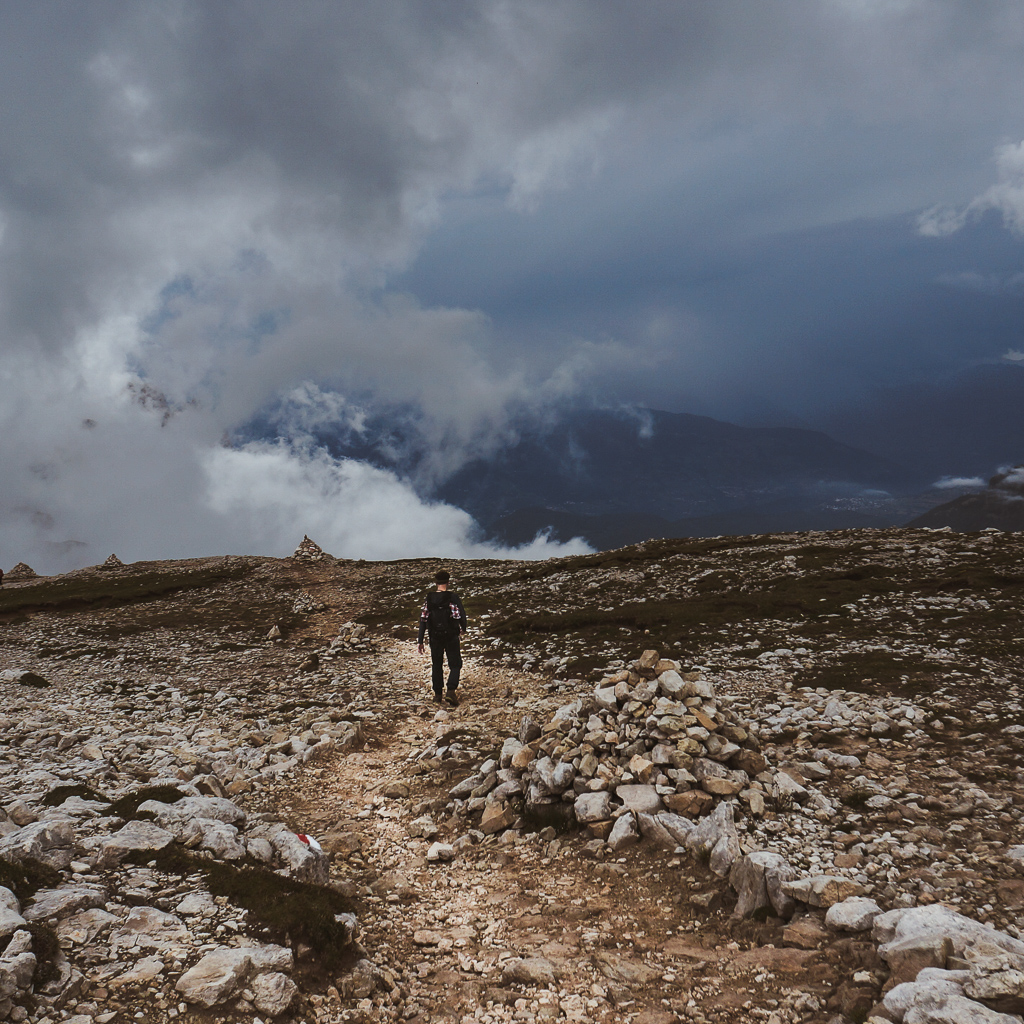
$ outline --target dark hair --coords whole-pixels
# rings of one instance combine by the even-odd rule
[[[450,580],[450,574],[445,570],[440,570],[434,575],[435,583],[440,584],[447,584]]]

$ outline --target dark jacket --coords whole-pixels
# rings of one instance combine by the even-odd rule
[[[447,635],[461,634],[467,627],[466,616],[459,595],[453,590],[429,592],[422,607],[419,625],[418,644],[423,644],[425,635],[429,630],[429,615],[431,607],[447,605],[451,623],[451,628]]]

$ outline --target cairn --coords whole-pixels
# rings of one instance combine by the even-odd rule
[[[645,652],[631,667],[605,676],[591,694],[563,707],[543,726],[526,717],[517,736],[506,739],[500,754],[450,791],[456,813],[481,814],[480,829],[489,835],[514,826],[522,814],[534,820],[577,822],[593,837],[616,849],[637,841],[641,832],[659,835],[667,828],[680,844],[700,819],[712,819],[723,827],[716,831],[729,834],[735,806],[758,817],[781,792],[776,774],[760,751],[757,736],[716,697],[711,681],[652,650]],[[725,871],[739,852],[737,843],[721,850]]]
[[[308,535],[304,535],[303,539],[295,550],[292,557],[297,560],[312,562],[317,562],[322,560],[326,557],[325,553],[320,546],[310,539]]]
[[[124,567],[124,564],[115,553],[112,553],[102,564],[101,568],[119,568]]]
[[[37,573],[29,566],[23,562],[19,562],[8,572],[4,576],[5,582],[21,582],[39,578]]]

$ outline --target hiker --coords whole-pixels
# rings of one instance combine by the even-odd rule
[[[445,698],[450,706],[458,707],[456,692],[459,683],[462,661],[460,650],[460,635],[466,628],[466,618],[460,597],[457,593],[448,589],[450,576],[446,570],[440,570],[435,575],[436,591],[428,594],[420,615],[418,642],[418,652],[424,654],[424,636],[428,633],[432,663],[432,684],[435,703],[441,703],[444,684],[444,659],[447,655],[449,671]]]

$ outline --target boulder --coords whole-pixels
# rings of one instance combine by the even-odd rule
[[[258,1011],[272,1017],[277,1016],[285,1012],[298,994],[298,989],[294,982],[284,973],[272,972],[257,976],[250,985],[253,995],[253,1003]]]
[[[640,836],[632,814],[626,813],[617,818],[607,840],[608,847],[614,852],[618,852],[636,844],[639,840]]]
[[[693,819],[701,817],[713,804],[714,798],[709,794],[701,790],[691,790],[686,792],[672,794],[665,797],[664,802],[669,810]]]
[[[132,852],[155,852],[174,842],[174,834],[149,821],[134,820],[127,823],[116,833],[100,845],[97,859],[99,867],[109,869],[118,865]]]
[[[118,918],[104,910],[96,907],[71,916],[59,922],[56,929],[58,938],[72,946],[87,945],[118,923]]]
[[[0,858],[20,864],[37,863],[59,870],[67,869],[75,855],[76,839],[71,823],[61,820],[33,822],[0,838]]]
[[[862,932],[871,929],[874,921],[882,912],[877,903],[868,897],[852,896],[834,904],[829,908],[825,918],[826,926],[833,930],[839,931]]]
[[[899,908],[880,915],[874,921],[872,927],[872,937],[876,943],[880,943],[879,952],[882,956],[889,944],[912,936],[933,933],[949,937],[956,955],[962,957],[967,946],[980,942],[988,943],[1013,954],[1024,956],[1024,942],[992,927],[973,920],[941,905],[929,905],[910,908]]]
[[[573,807],[576,818],[581,824],[587,824],[608,819],[611,815],[611,798],[607,792],[585,792],[576,797]]]
[[[643,785],[627,784],[616,787],[616,796],[628,810],[633,811],[654,814],[663,809],[662,801],[654,785]]]
[[[485,835],[489,835],[506,830],[513,825],[517,817],[516,813],[508,804],[496,803],[485,807],[480,823],[480,829]]]
[[[167,804],[153,800],[144,802],[139,808],[139,813],[149,812],[153,814],[158,823],[164,825],[166,821],[173,819],[210,819],[219,821],[244,829],[247,819],[246,813],[234,803],[226,798],[211,796],[190,796],[181,799],[172,804]]]
[[[508,768],[512,763],[514,757],[523,748],[523,744],[515,737],[509,737],[504,741],[499,758],[499,766],[502,768]]]
[[[16,932],[26,927],[27,921],[21,914],[5,906],[0,908],[0,942],[6,940]]]
[[[912,935],[890,942],[879,948],[879,954],[889,965],[892,980],[897,984],[916,980],[920,971],[925,968],[945,968],[948,960],[953,952],[953,944],[949,938],[936,932],[928,932]]]
[[[829,907],[850,897],[862,895],[864,889],[860,884],[843,876],[833,875],[818,875],[782,883],[782,889],[785,894],[800,902],[816,907]]]
[[[315,850],[300,839],[297,834],[286,830],[281,830],[273,835],[270,840],[275,852],[283,863],[282,873],[301,881],[319,885],[326,885],[329,879],[330,862],[328,856],[321,850]]]
[[[530,957],[506,962],[502,972],[502,982],[507,983],[517,983],[527,985],[533,985],[554,986],[561,976],[561,970],[551,961],[542,957]]]
[[[739,918],[746,918],[763,908],[771,907],[775,914],[781,917],[786,916],[792,912],[794,904],[782,891],[782,883],[795,877],[795,870],[782,855],[759,849],[735,861],[730,870],[729,881],[739,897],[732,916]]]
[[[175,987],[185,1001],[206,1008],[210,1008],[231,998],[253,974],[254,968],[247,949],[220,948],[205,955],[200,961],[181,976]]]
[[[980,939],[964,950],[963,956],[969,966],[969,979],[965,986],[966,994],[1000,1012],[1018,1014],[1024,1013],[1024,956],[1009,952],[989,942]]]
[[[914,1007],[922,1011],[941,1007],[950,996],[963,994],[963,984],[969,973],[965,971],[949,971],[927,967],[919,975],[916,981],[901,983],[890,989],[883,997],[883,1005],[894,1021],[903,1021],[906,1013]]]
[[[730,836],[736,836],[732,802],[722,802],[689,833],[686,839],[686,847],[699,858],[708,859],[716,846],[721,840]]]
[[[34,922],[43,921],[54,923],[85,910],[104,906],[106,898],[105,890],[97,886],[87,885],[76,885],[52,889],[44,889],[36,892],[31,903],[24,911],[25,920]]]
[[[121,927],[110,938],[111,947],[173,949],[189,941],[189,930],[177,916],[152,907],[134,907]]]

